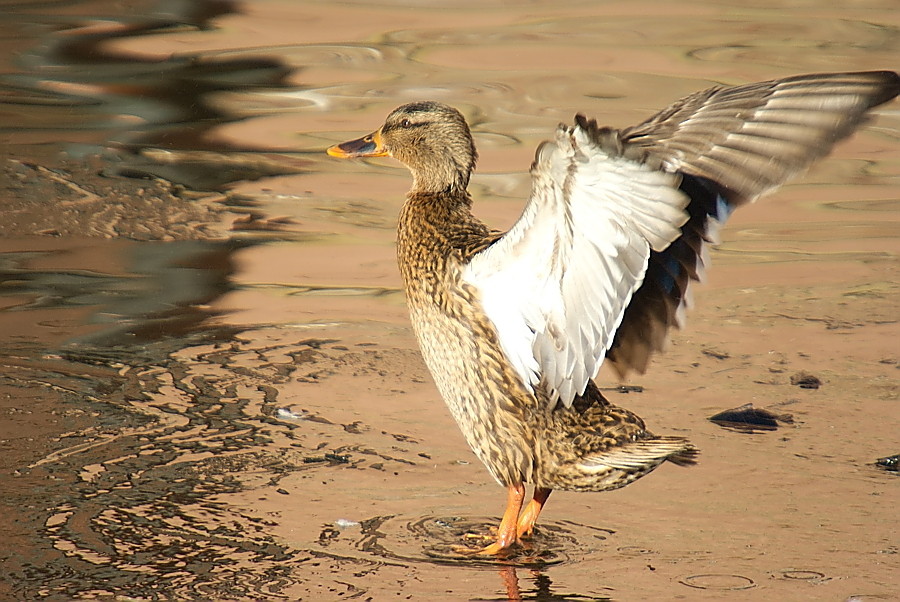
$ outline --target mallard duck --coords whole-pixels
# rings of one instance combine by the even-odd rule
[[[643,374],[650,356],[661,349],[670,327],[681,326],[690,288],[706,263],[706,246],[732,211],[794,177],[858,126],[868,110],[897,96],[900,80],[893,71],[805,75],[733,87],[714,87],[685,97],[639,125],[620,130],[602,127],[578,114],[573,125],[560,125],[553,140],[540,144],[531,168],[533,188],[519,220],[505,233],[494,232],[473,216],[467,187],[478,157],[469,128],[459,110],[435,101],[407,103],[390,113],[382,126],[367,136],[330,147],[327,153],[338,158],[392,156],[411,170],[413,183],[399,217],[397,253],[415,334],[438,389],[474,452],[509,495],[495,540],[475,554],[505,554],[530,533],[552,490],[601,491],[625,486],[667,461],[690,465],[698,452],[685,438],[652,435],[638,416],[607,401],[592,380],[605,360],[622,376],[633,370]],[[523,512],[526,482],[534,487],[533,497]]]

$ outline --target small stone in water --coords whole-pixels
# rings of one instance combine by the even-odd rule
[[[746,432],[753,432],[757,430],[775,430],[779,427],[779,423],[793,424],[792,416],[788,414],[776,414],[764,408],[754,408],[752,404],[746,404],[737,408],[726,410],[707,419],[723,427]]]
[[[900,467],[900,453],[895,455],[877,459],[875,463],[878,466],[886,470],[897,472]]]
[[[816,376],[806,372],[800,372],[790,377],[791,384],[806,389],[817,389],[822,385],[822,381]]]
[[[290,420],[300,420],[305,417],[303,412],[299,413],[294,412],[287,408],[278,408],[276,411],[276,417],[281,419]]]

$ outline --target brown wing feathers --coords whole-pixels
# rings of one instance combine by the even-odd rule
[[[681,189],[692,199],[687,209],[691,217],[682,228],[682,236],[662,252],[652,252],[644,283],[635,293],[607,356],[621,376],[632,370],[644,372],[651,354],[663,348],[669,327],[676,326],[687,301],[688,287],[702,272],[703,245],[715,234],[712,230],[725,221],[733,209],[785,183],[830,151],[834,143],[847,136],[866,119],[868,110],[900,94],[900,78],[895,72],[877,72],[807,75],[729,88],[716,87],[687,96],[643,123],[620,132],[625,156],[640,157],[683,175]]]

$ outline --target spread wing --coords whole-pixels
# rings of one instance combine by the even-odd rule
[[[646,277],[629,304],[607,357],[621,377],[633,370],[644,373],[651,354],[662,349],[672,326],[681,327],[690,302],[692,282],[700,279],[708,262],[708,243],[715,242],[718,229],[736,207],[755,199],[804,171],[813,161],[827,154],[836,142],[850,134],[863,121],[868,110],[894,98],[900,91],[900,79],[895,72],[816,74],[727,88],[712,88],[687,97],[643,123],[622,132],[622,140],[629,152],[661,165],[664,170],[682,173],[681,189],[692,199],[687,208],[690,218],[682,227],[682,234],[666,250],[651,252]]]
[[[511,229],[493,245],[471,257],[462,278],[479,291],[484,310],[496,328],[502,349],[526,387],[546,386],[552,404],[559,398],[569,406],[576,395],[582,394],[602,362],[632,296],[644,278],[651,249],[661,251],[680,235],[680,226],[689,218],[684,210],[689,198],[678,190],[679,177],[621,156],[618,132],[598,129],[580,117],[574,127],[559,127],[555,141],[541,144],[532,167],[533,191],[521,217]]]
[[[900,89],[900,78],[892,71],[802,76],[730,88],[716,87],[684,98],[644,123],[620,132],[599,127],[579,117],[574,127],[559,128],[555,141],[541,145],[532,168],[533,190],[522,216],[509,232],[470,260],[462,277],[480,292],[485,312],[496,328],[501,347],[526,387],[546,387],[552,404],[559,400],[568,405],[581,393],[607,356],[622,375],[631,370],[643,371],[651,354],[661,349],[670,326],[680,326],[689,298],[691,282],[701,277],[707,245],[734,208],[754,199],[795,176],[856,128],[870,108],[894,98]]]

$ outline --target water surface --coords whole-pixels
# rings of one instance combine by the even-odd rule
[[[606,494],[554,494],[532,548],[510,563],[464,562],[441,553],[467,530],[484,530],[504,499],[459,436],[415,350],[393,260],[393,228],[409,175],[392,161],[340,162],[323,155],[325,146],[375,129],[392,107],[431,97],[460,107],[472,124],[481,157],[473,185],[479,216],[498,228],[513,223],[529,187],[526,170],[537,144],[578,111],[617,127],[638,122],[682,95],[718,83],[740,83],[811,71],[897,68],[899,23],[892,2],[870,1],[830,10],[815,3],[555,3],[259,2],[136,2],[117,10],[102,2],[5,3],[0,111],[3,221],[0,251],[0,387],[4,552],[0,593],[11,599],[395,599],[551,600],[742,599],[881,599],[897,591],[896,477],[873,466],[874,459],[896,453],[899,116],[896,103],[805,178],[733,217],[686,330],[637,382],[644,392],[613,395],[661,433],[688,435],[703,451],[702,463],[689,471],[668,467],[626,489]],[[776,432],[748,434],[721,430],[705,417],[747,403],[794,415],[795,423]],[[790,377],[805,369],[825,383],[814,392],[790,385]]]

